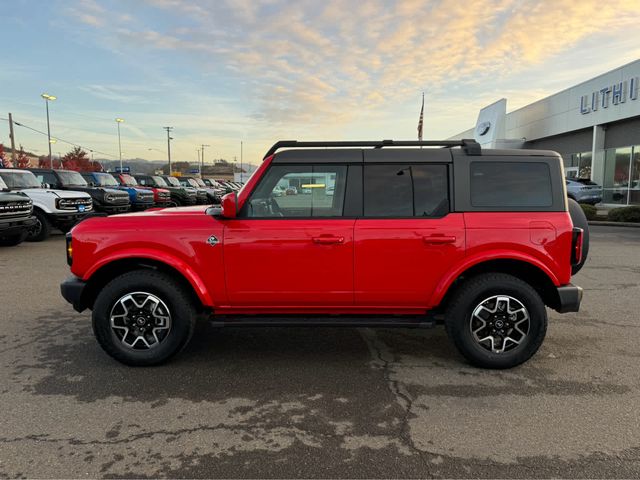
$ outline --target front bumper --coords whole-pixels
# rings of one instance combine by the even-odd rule
[[[93,211],[86,212],[60,213],[53,213],[48,215],[49,219],[54,226],[59,227],[69,227],[74,225],[89,215],[93,214]]]
[[[86,286],[86,282],[79,278],[74,276],[70,276],[60,284],[61,293],[64,299],[73,306],[76,311],[81,312],[86,308],[82,301],[83,292]]]
[[[578,313],[583,294],[583,289],[580,287],[572,284],[568,284],[557,288],[558,298],[558,308],[555,309],[560,313],[577,312]]]
[[[134,211],[143,211],[148,209],[154,207],[154,202],[147,202],[143,203],[132,203],[130,208]]]
[[[26,229],[30,228],[36,224],[36,218],[32,216],[27,217],[8,219],[0,219],[0,235],[5,236],[9,236],[20,233]]]
[[[116,205],[104,204],[99,204],[101,205],[96,205],[95,210],[107,213],[108,214],[114,214],[125,213],[129,212],[131,208],[129,204]]]

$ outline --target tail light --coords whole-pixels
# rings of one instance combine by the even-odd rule
[[[574,227],[572,233],[572,241],[571,264],[573,265],[577,265],[582,261],[583,243],[584,231],[580,228]]]

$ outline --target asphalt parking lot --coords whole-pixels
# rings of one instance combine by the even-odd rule
[[[7,477],[444,477],[639,477],[640,468],[640,228],[593,227],[590,261],[574,282],[586,288],[582,311],[577,314],[550,314],[550,328],[542,350],[526,365],[509,371],[483,371],[466,366],[440,328],[430,330],[314,329],[217,329],[203,323],[186,351],[169,365],[153,368],[127,368],[106,357],[93,338],[88,313],[76,314],[59,295],[58,284],[67,274],[62,235],[44,243],[0,249],[0,476]]]

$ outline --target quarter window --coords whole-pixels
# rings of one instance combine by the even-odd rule
[[[245,208],[244,217],[337,217],[343,214],[346,180],[348,167],[344,165],[307,165],[303,166],[287,165],[276,165],[271,167],[253,193]]]
[[[365,165],[364,170],[364,217],[441,217],[447,214],[449,210],[447,166],[438,164],[392,164],[388,165]]]
[[[471,178],[471,204],[475,207],[552,207],[552,194],[551,179],[549,167],[546,163],[522,162],[472,162],[470,166]]]

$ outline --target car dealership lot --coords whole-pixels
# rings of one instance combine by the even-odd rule
[[[483,371],[466,366],[440,328],[428,330],[329,328],[216,329],[203,322],[186,351],[167,365],[154,368],[128,368],[112,360],[98,346],[91,331],[89,313],[77,314],[59,295],[58,284],[67,274],[62,235],[45,242],[0,249],[1,290],[0,373],[0,476],[93,477],[97,476],[246,477],[416,477],[505,476],[638,477],[640,466],[640,228],[593,227],[590,260],[574,281],[586,289],[581,313],[562,315],[551,312],[548,336],[540,352],[524,366],[508,371]]]

